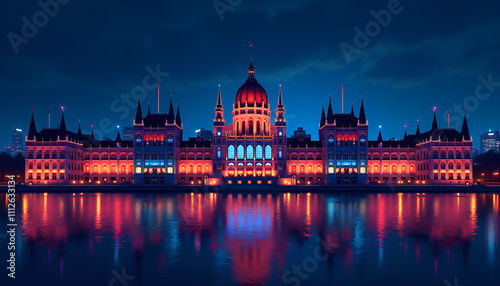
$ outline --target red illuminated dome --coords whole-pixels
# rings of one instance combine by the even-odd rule
[[[261,106],[266,107],[268,104],[268,99],[267,94],[263,87],[259,84],[255,78],[254,73],[254,68],[251,62],[248,72],[248,78],[245,83],[241,86],[237,92],[235,104],[237,106],[245,106],[246,102],[250,106]]]

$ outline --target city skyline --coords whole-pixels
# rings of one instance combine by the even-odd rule
[[[496,52],[500,41],[491,35],[498,31],[498,20],[494,15],[497,4],[492,2],[466,3],[450,7],[445,3],[398,2],[397,8],[389,9],[390,1],[378,2],[368,1],[362,5],[345,2],[318,1],[280,2],[246,1],[223,12],[207,2],[192,6],[185,3],[153,3],[143,14],[145,7],[137,3],[120,3],[119,13],[109,13],[95,8],[92,4],[72,2],[59,5],[57,13],[30,38],[23,36],[24,17],[32,24],[34,14],[44,9],[34,2],[32,6],[7,3],[8,9],[3,9],[1,30],[6,36],[0,48],[0,56],[5,64],[0,80],[8,109],[0,118],[0,132],[7,135],[13,125],[26,131],[32,107],[38,122],[48,127],[47,114],[49,108],[57,118],[57,109],[62,105],[68,110],[67,119],[68,129],[76,130],[80,118],[83,130],[89,132],[93,123],[97,137],[114,138],[116,125],[129,126],[134,112],[134,101],[137,93],[143,93],[145,106],[150,101],[152,111],[157,110],[156,83],[160,84],[160,112],[166,112],[170,95],[184,107],[184,114],[199,117],[197,121],[188,116],[184,122],[187,134],[194,134],[197,129],[210,127],[199,122],[210,122],[212,114],[205,106],[210,106],[220,83],[224,94],[234,94],[244,73],[248,44],[254,44],[255,61],[259,68],[259,79],[269,93],[271,105],[275,105],[280,83],[287,96],[288,127],[293,131],[302,126],[314,139],[318,139],[316,114],[331,93],[335,112],[341,111],[341,84],[345,89],[344,109],[358,109],[362,93],[366,104],[372,106],[368,117],[377,119],[371,126],[382,125],[384,137],[401,138],[406,124],[409,130],[415,130],[417,118],[423,126],[431,126],[431,119],[423,114],[437,106],[438,120],[442,126],[447,124],[447,112],[449,108],[451,125],[459,129],[464,107],[468,107],[468,116],[475,148],[479,148],[479,135],[487,129],[499,130],[500,116],[494,108],[500,104],[497,88],[500,80],[499,57]],[[369,38],[365,47],[357,47],[354,40],[360,29]],[[377,21],[380,32],[373,34],[364,29]],[[13,34],[26,38],[27,42],[12,42]],[[229,107],[234,99],[225,96],[222,103]],[[1,146],[8,145],[9,138],[2,135]],[[377,130],[371,128],[369,138],[377,137]],[[383,21],[377,15],[389,15],[382,11],[393,13]],[[122,99],[122,95],[129,95],[131,104]],[[96,23],[85,21],[88,14]],[[300,102],[305,95],[312,100]],[[125,37],[121,29],[129,29]],[[148,76],[147,87],[142,83]],[[426,22],[420,19],[425,12]],[[299,120],[303,116],[313,120]]]

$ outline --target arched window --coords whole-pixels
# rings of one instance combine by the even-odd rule
[[[467,170],[471,167],[470,166],[468,162],[467,161],[464,165],[466,170]]]
[[[316,173],[322,173],[322,169],[321,165],[317,165],[316,168]]]
[[[117,160],[117,154],[115,153],[111,153],[110,158],[112,160]]]
[[[53,162],[52,170],[53,169],[57,169],[57,162]]]
[[[334,138],[333,134],[330,134],[328,138],[328,145],[330,146],[334,146]]]
[[[249,132],[247,132],[251,135],[255,134],[254,133],[253,131],[254,131],[253,129],[254,125],[252,120],[250,120],[249,123]]]
[[[244,147],[241,145],[240,144],[237,148],[237,158],[240,159],[244,159]]]
[[[470,154],[469,150],[465,150],[464,155],[465,159],[470,159]]]
[[[406,167],[407,166],[403,165],[401,167],[401,173],[405,173],[406,171]]]
[[[29,162],[29,163],[28,166],[29,164],[29,169],[33,169],[33,162]]]
[[[45,162],[44,165],[44,169],[49,169],[50,165],[49,166],[49,162]]]
[[[42,157],[42,152],[43,151],[39,150],[38,149],[36,157],[37,159],[41,159]]]
[[[101,156],[101,160],[108,160],[108,154],[107,153],[103,153]]]
[[[50,151],[48,150],[47,149],[44,153],[44,159],[49,159],[50,157]]]
[[[461,159],[461,154],[460,150],[457,150],[456,153],[456,159]]]
[[[321,153],[317,153],[315,157],[316,160],[322,160],[322,154]]]
[[[433,152],[433,159],[438,159],[438,152],[439,151],[435,150]]]
[[[127,155],[125,153],[121,153],[119,157],[120,160],[126,160],[127,159]]]
[[[63,159],[65,158],[65,150],[61,150],[60,153],[60,158]]]
[[[351,156],[351,160],[357,160],[357,153],[352,153]]]
[[[256,126],[256,134],[260,134],[260,128],[261,124],[260,121],[257,121]]]
[[[396,173],[397,171],[397,167],[398,166],[394,165],[392,167],[392,173]]]
[[[174,138],[172,134],[168,134],[167,139],[167,146],[173,146],[173,144]]]
[[[29,150],[28,154],[28,158],[31,159],[33,159],[34,155],[34,151],[33,150]]]
[[[359,157],[361,160],[365,160],[366,158],[366,153],[362,152],[361,152]]]
[[[414,153],[410,153],[409,158],[409,160],[415,160],[415,154]]]
[[[41,162],[37,162],[37,166],[36,164],[37,168],[37,169],[41,169]]]
[[[305,172],[305,167],[306,166],[302,165],[300,167],[300,172],[303,173]]]
[[[141,160],[141,152],[137,152],[135,155],[135,159],[137,160]]]
[[[268,144],[265,148],[265,158],[266,160],[270,160],[272,157],[272,147],[269,145]]]
[[[246,125],[244,120],[241,125],[241,135],[247,134],[246,133]]]
[[[203,160],[203,154],[201,153],[197,153],[196,156],[196,160]]]
[[[247,147],[246,159],[249,160],[253,160],[253,146],[249,145]]]
[[[57,159],[57,154],[58,154],[56,150],[53,150],[52,155],[52,159]]]
[[[296,165],[292,165],[291,170],[292,173],[296,173],[297,169],[296,171]]]
[[[194,160],[195,158],[195,157],[194,153],[189,153],[188,156],[188,160]]]
[[[66,163],[62,162],[60,164],[60,169],[65,169],[65,164]]]
[[[256,158],[257,160],[261,160],[263,157],[263,149],[261,145],[257,145],[256,148]]]
[[[454,155],[454,152],[451,150],[449,150],[448,155],[448,159],[453,159]]]
[[[126,167],[127,166],[123,165],[122,164],[120,172],[122,173],[126,173]]]
[[[443,162],[441,162],[440,167],[440,169],[446,169],[446,164]]]
[[[459,170],[461,169],[461,164],[462,163],[458,162],[456,164],[456,169]]]
[[[282,147],[279,147],[278,156],[280,159],[283,158],[283,152]]]
[[[305,160],[306,159],[306,155],[304,153],[300,153],[299,156],[299,160]]]
[[[239,122],[236,122],[236,135],[240,135],[240,133]]]
[[[388,153],[384,153],[383,156],[383,160],[389,160],[390,158],[389,154]]]
[[[373,156],[373,160],[379,160],[380,158],[380,157],[379,153],[374,153]]]
[[[438,164],[439,163],[435,162],[433,164],[433,169],[438,169]],[[437,151],[436,152],[437,154]]]
[[[328,155],[328,160],[333,160],[334,158],[334,153],[333,152],[329,152]],[[340,155],[340,153],[337,154]]]
[[[232,145],[231,144],[228,148],[228,159],[235,159],[235,147]]]
[[[204,156],[204,160],[211,160],[211,154],[209,153],[205,153]],[[221,151],[220,146],[219,148],[218,146],[217,151]],[[219,153],[217,157],[220,159],[221,155],[220,157]]]
[[[446,153],[443,149],[440,153],[440,158],[442,159],[446,159]]]
[[[448,165],[448,169],[453,169],[453,164],[451,161]]]

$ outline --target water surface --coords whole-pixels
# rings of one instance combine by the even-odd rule
[[[332,194],[303,193],[263,194],[186,193],[178,194],[84,194],[34,193],[17,195],[17,285],[312,285],[442,285],[446,286],[497,285],[500,280],[499,194],[350,194],[346,193]],[[1,196],[1,227],[3,234],[7,225],[6,197]],[[4,266],[7,256],[7,240],[1,237],[0,254]],[[6,271],[2,270],[2,281],[13,282],[6,279]]]

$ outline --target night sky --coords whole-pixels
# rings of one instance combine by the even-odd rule
[[[116,126],[132,126],[138,93],[142,94],[143,113],[150,102],[153,113],[157,111],[156,84],[160,79],[160,112],[166,113],[171,93],[175,104],[179,101],[184,127],[184,139],[194,135],[197,128],[211,129],[219,83],[221,87],[227,125],[231,123],[231,112],[237,89],[246,80],[250,54],[249,44],[253,44],[253,63],[256,77],[266,90],[270,100],[274,118],[280,83],[282,87],[289,135],[300,125],[316,139],[322,103],[327,104],[331,93],[334,111],[341,113],[341,83],[345,92],[345,112],[350,112],[352,101],[357,116],[362,93],[370,128],[369,140],[375,140],[381,124],[384,139],[404,137],[404,125],[408,125],[408,133],[414,133],[419,118],[422,132],[431,128],[433,107],[437,106],[437,115],[442,128],[447,126],[446,113],[450,109],[451,128],[461,129],[464,106],[468,109],[469,125],[475,148],[479,148],[479,135],[489,129],[500,130],[500,22],[498,1],[370,1],[246,0],[194,1],[106,1],[60,0],[59,6],[49,5],[50,15],[35,1],[2,1],[0,9],[0,28],[3,39],[0,43],[0,77],[2,104],[0,119],[0,147],[11,143],[12,126],[27,130],[33,108],[38,130],[48,126],[47,112],[51,110],[53,128],[61,116],[60,106],[64,106],[67,128],[76,132],[79,118],[84,133],[90,133],[90,125],[94,124],[97,137],[116,138]]]

